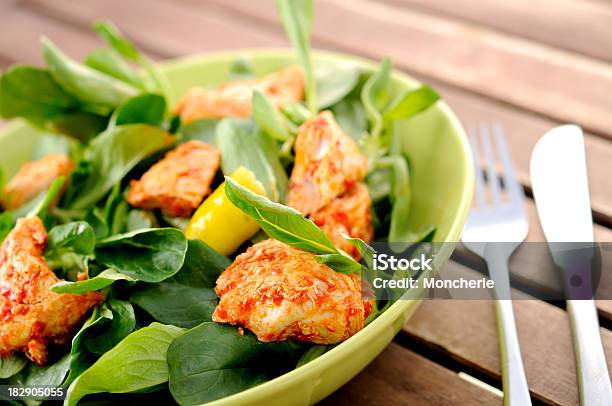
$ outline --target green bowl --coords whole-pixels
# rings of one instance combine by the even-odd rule
[[[458,241],[471,203],[473,184],[473,171],[471,154],[466,136],[458,120],[445,103],[439,102],[435,107],[420,115],[399,125],[402,136],[402,147],[410,158],[413,192],[413,206],[407,226],[415,230],[422,225],[433,224],[437,226],[436,241],[452,242]],[[420,304],[420,292],[413,292],[411,300],[400,300],[360,332],[322,356],[303,366],[261,385],[212,403],[218,405],[264,404],[269,405],[307,405],[320,401],[355,376],[385,348]],[[224,80],[231,64],[237,58],[243,56],[251,59],[259,76],[296,62],[292,51],[263,49],[238,51],[186,58],[165,62],[163,66],[174,88],[171,98],[175,100],[193,85],[214,85]],[[17,120],[0,130],[0,166],[8,177],[16,172],[22,162],[31,159],[35,143],[40,133],[23,122]],[[372,61],[334,53],[316,52],[315,61],[352,62],[367,71],[376,70],[377,64]],[[392,82],[393,92],[414,87],[419,82],[395,70]],[[440,266],[449,258],[454,244],[444,244],[445,250],[436,256],[436,266]]]

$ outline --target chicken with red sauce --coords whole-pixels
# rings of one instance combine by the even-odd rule
[[[371,309],[371,303],[362,301],[360,279],[356,274],[349,275],[340,273],[317,261],[314,254],[297,249],[278,241],[269,239],[249,247],[246,252],[238,256],[232,265],[225,270],[218,279],[215,290],[221,300],[213,315],[213,321],[248,328],[263,342],[282,341],[290,338],[322,344],[334,344],[344,341],[362,329]]]
[[[43,257],[47,236],[43,223],[38,217],[19,219],[17,224],[7,237],[0,248],[0,357],[7,357],[16,352],[24,352],[32,361],[41,366],[47,364],[47,346],[52,343],[63,344],[70,341],[74,332],[83,321],[91,309],[105,299],[98,291],[79,295],[67,294],[56,294],[49,288],[60,280],[46,264]]]

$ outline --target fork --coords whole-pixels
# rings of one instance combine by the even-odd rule
[[[510,293],[508,262],[512,254],[525,239],[528,231],[527,215],[524,209],[524,194],[521,186],[517,180],[505,138],[499,125],[480,124],[478,132],[475,128],[470,133],[470,142],[474,158],[475,174],[475,203],[469,215],[462,239],[465,246],[486,261],[490,277],[494,282],[495,306],[500,344],[504,405],[519,406],[532,405],[522,361]],[[498,175],[496,162],[500,162],[502,170]],[[499,161],[494,158],[497,154]]]

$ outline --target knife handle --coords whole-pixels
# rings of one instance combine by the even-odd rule
[[[580,397],[580,405],[585,406],[607,406],[612,405],[612,387],[600,334],[596,308],[593,300],[567,300],[567,311],[569,315],[573,337],[575,351]]]

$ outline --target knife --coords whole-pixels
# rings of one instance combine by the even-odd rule
[[[564,272],[567,301],[567,308],[573,337],[581,405],[612,405],[612,389],[605,356],[599,331],[599,326],[595,304],[592,299],[593,289],[591,282],[591,262],[594,251],[593,225],[590,205],[583,134],[581,128],[575,125],[562,125],[547,132],[538,142],[533,151],[530,164],[532,188],[540,221],[554,261]]]

